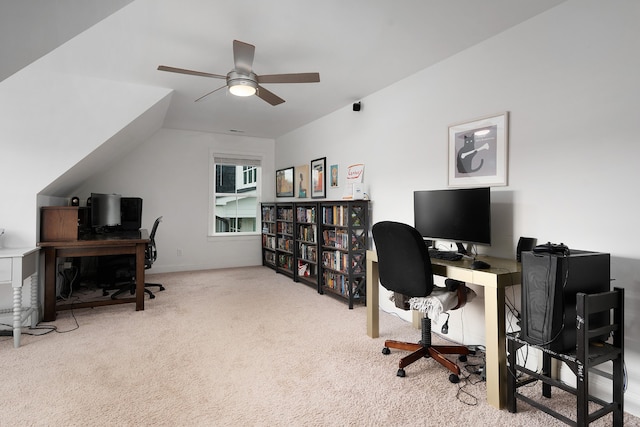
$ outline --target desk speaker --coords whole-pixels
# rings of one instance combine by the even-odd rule
[[[537,240],[536,238],[524,237],[520,237],[517,245],[516,258],[518,262],[521,262],[521,253],[524,251],[532,251],[535,246],[536,246]]]

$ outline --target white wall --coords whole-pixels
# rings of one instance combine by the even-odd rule
[[[4,80],[0,86],[0,227],[6,229],[0,244],[9,247],[34,247],[38,241],[39,223],[39,206],[50,203],[61,204],[55,197],[65,195],[53,190],[37,196],[56,179],[61,182],[80,182],[87,176],[104,167],[122,152],[126,154],[141,136],[150,134],[146,129],[158,129],[169,103],[171,90],[84,77],[60,72],[46,72],[38,60],[34,65]],[[7,307],[11,305],[11,289],[3,286],[0,290],[0,306]],[[83,158],[94,167],[89,170],[80,168],[69,173]],[[97,151],[100,155],[101,163],[92,163]],[[22,298],[29,299],[29,291],[27,287]],[[143,130],[137,121],[146,125]],[[57,179],[66,174],[66,179]]]
[[[449,125],[504,111],[510,111],[509,166],[509,186],[493,188],[492,247],[486,251],[493,255],[513,258],[518,236],[535,236],[540,241],[564,242],[572,248],[611,252],[613,285],[626,288],[626,362],[629,378],[625,410],[640,415],[640,341],[636,332],[640,321],[640,258],[637,248],[638,237],[637,214],[640,204],[632,185],[640,181],[637,121],[640,92],[638,81],[640,34],[640,2],[571,1],[362,100],[362,112],[353,112],[350,106],[276,140],[276,168],[301,164],[326,155],[328,165],[338,163],[342,174],[349,163],[365,163],[365,182],[372,200],[372,222],[390,219],[413,223],[412,191],[447,188],[447,134]],[[450,337],[472,344],[484,340],[481,293],[480,299],[466,307],[450,321]],[[328,198],[341,198],[340,190],[329,190]],[[383,302],[384,309],[393,309],[392,304]],[[518,300],[518,290],[510,298]]]
[[[209,181],[209,156],[211,151],[226,154],[246,154],[262,156],[262,170],[263,194],[272,195],[275,191],[274,154],[274,140],[268,139],[225,135],[182,130],[161,129],[120,162],[114,165],[105,173],[94,176],[73,192],[84,203],[91,192],[117,193],[126,196],[143,198],[143,227],[150,230],[157,216],[164,216],[157,232],[158,258],[153,267],[153,272],[179,271],[229,267],[261,264],[261,236],[219,237],[208,237],[208,199],[211,195]],[[274,200],[269,195],[267,201]]]
[[[36,195],[62,174],[149,110],[160,104],[166,108],[171,90],[123,83],[64,74],[49,74],[34,66],[3,81],[0,90],[0,152],[2,163],[0,170],[0,217],[3,222],[0,226],[6,229],[4,244],[8,247],[34,246],[37,241],[37,218]]]

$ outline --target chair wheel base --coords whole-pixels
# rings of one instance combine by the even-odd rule
[[[454,384],[460,383],[459,382],[459,376],[455,374],[450,374],[449,377],[449,381]]]
[[[391,352],[389,348],[388,347],[384,347],[382,350],[382,354],[387,355],[389,355]]]
[[[405,377],[406,375],[405,370],[401,368],[399,370],[398,368],[397,375],[399,377]]]

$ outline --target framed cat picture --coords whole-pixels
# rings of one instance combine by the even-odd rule
[[[507,186],[508,152],[508,111],[494,115],[485,117],[470,121],[449,126],[448,141],[448,187],[503,186]]]

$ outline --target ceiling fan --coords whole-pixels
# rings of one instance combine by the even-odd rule
[[[261,84],[276,83],[311,83],[320,81],[319,73],[272,74],[270,75],[258,75],[253,72],[252,68],[255,50],[255,46],[237,40],[233,40],[234,69],[224,75],[215,74],[178,68],[162,65],[158,66],[158,70],[220,79],[226,79],[226,84],[206,94],[195,100],[196,102],[217,91],[229,86],[229,91],[236,96],[250,96],[255,94],[260,98],[273,106],[281,104],[284,100],[261,86]]]

